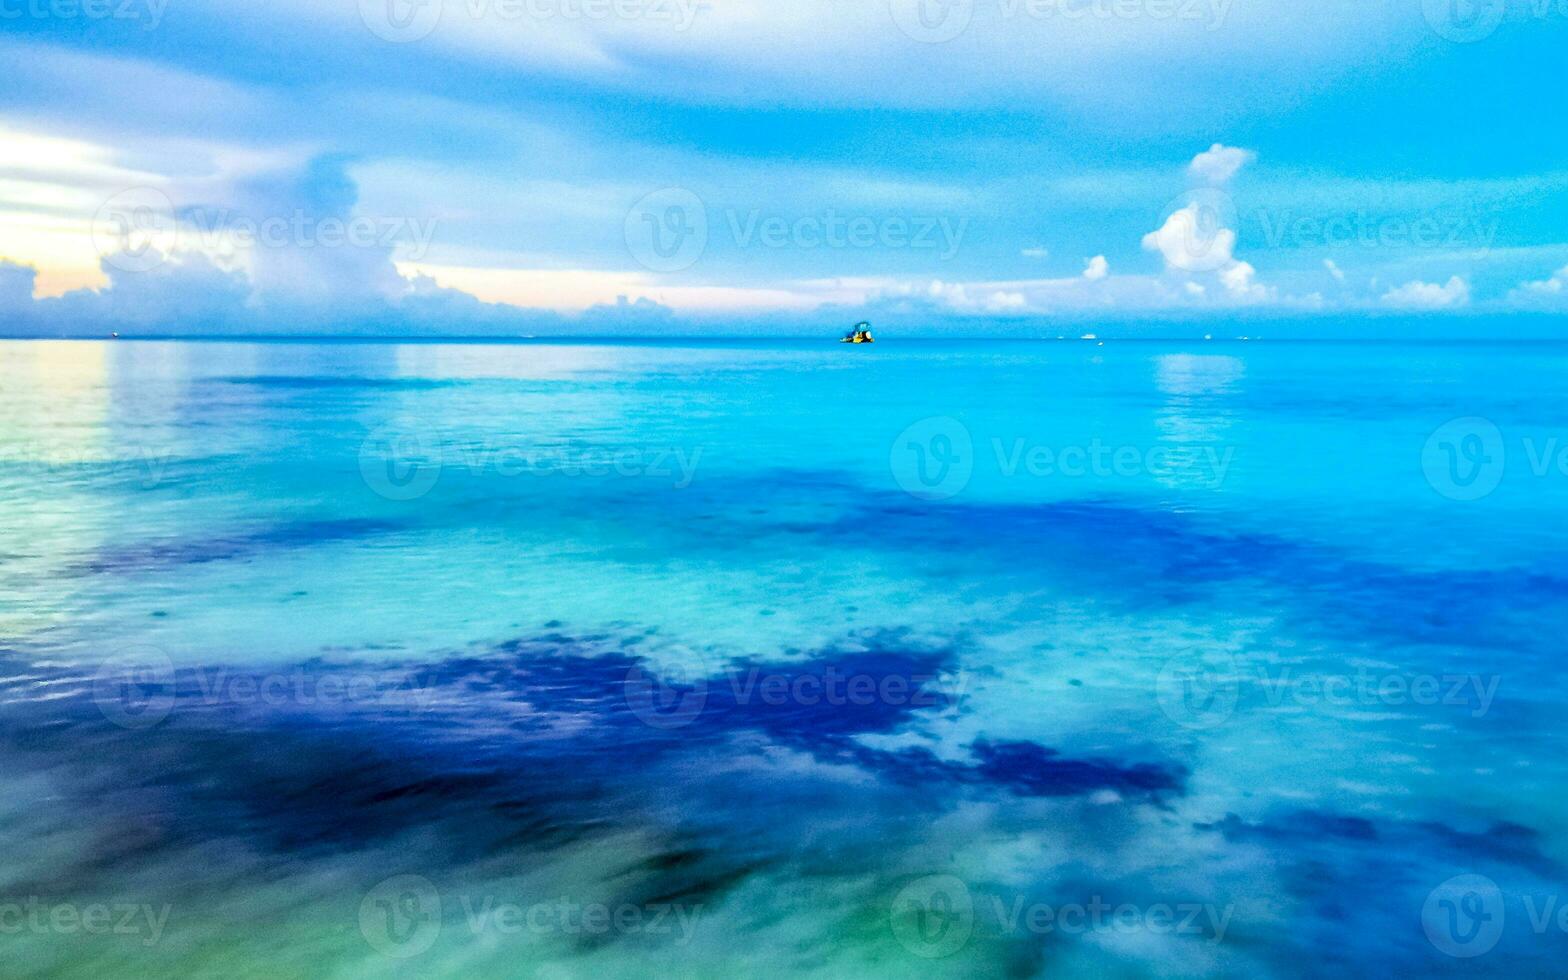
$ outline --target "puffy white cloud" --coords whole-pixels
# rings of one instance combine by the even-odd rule
[[[1214,143],[1209,150],[1200,153],[1189,163],[1188,174],[1195,179],[1201,180],[1213,185],[1220,185],[1226,183],[1238,173],[1244,166],[1256,159],[1256,154],[1252,151]]]
[[[1183,297],[1159,278],[1148,276],[1107,276],[1103,281],[1091,281],[1080,275],[1065,278],[967,282],[887,280],[879,284],[854,308],[872,312],[880,310],[943,312],[965,315],[1004,314],[1034,314],[1113,309],[1140,310],[1168,309],[1182,305]]]
[[[1232,297],[1253,300],[1268,299],[1272,295],[1268,288],[1254,282],[1256,271],[1252,264],[1242,261],[1236,261],[1219,272],[1220,280]]]
[[[169,220],[191,234],[168,234],[100,259],[101,286],[35,299],[36,267],[0,259],[0,319],[19,334],[49,336],[101,335],[116,331],[132,334],[280,334],[284,333],[458,335],[636,331],[664,325],[671,311],[649,300],[592,307],[570,317],[546,310],[486,302],[425,277],[403,275],[394,263],[386,229],[373,222],[354,235],[357,188],[340,159],[321,157],[300,168],[278,170],[233,184],[219,204],[176,206]],[[226,255],[220,246],[238,226],[262,230],[241,255]]]
[[[1539,310],[1559,310],[1568,309],[1568,266],[1564,266],[1546,279],[1522,282],[1507,294],[1507,304],[1517,308]]]
[[[1190,271],[1213,271],[1226,267],[1234,261],[1233,252],[1236,239],[1234,231],[1220,224],[1214,212],[1197,200],[1170,214],[1162,227],[1143,236],[1142,245],[1145,250],[1160,252],[1168,268]]]
[[[402,280],[402,292],[392,297],[364,295],[323,302],[259,293],[243,271],[223,270],[199,252],[171,257],[149,271],[125,272],[106,260],[104,268],[110,284],[100,289],[79,289],[54,298],[34,299],[29,292],[34,270],[0,261],[0,322],[21,336],[100,336],[117,331],[127,336],[179,334],[232,335],[330,334],[345,335],[472,336],[647,334],[671,329],[674,311],[646,298],[594,306],[572,315],[481,301],[466,292],[442,288],[431,279],[418,276]]]
[[[1031,305],[1029,300],[1021,290],[1007,287],[1021,284],[965,283],[950,283],[937,280],[931,282],[926,290],[929,297],[943,306],[956,311],[972,313],[1005,313],[1027,311]],[[906,290],[895,286],[890,293],[895,295]]]
[[[1231,299],[1248,302],[1259,302],[1275,298],[1274,290],[1255,282],[1256,270],[1250,263],[1236,259],[1234,252],[1236,233],[1222,224],[1216,209],[1198,200],[1171,213],[1161,228],[1147,234],[1141,241],[1144,249],[1161,253],[1168,273],[1174,272],[1189,277],[1186,292],[1195,297],[1207,294],[1207,289],[1199,282],[1197,292],[1192,289],[1191,277],[1212,274]]]
[[[1531,281],[1523,283],[1520,288],[1523,292],[1546,296],[1558,296],[1568,292],[1568,265],[1563,267],[1546,280]]]
[[[1293,309],[1322,307],[1322,298],[1281,295],[1278,289],[1256,282],[1256,270],[1248,263],[1233,260],[1224,270],[1199,277],[1163,275],[1107,275],[1095,281],[1080,275],[1062,278],[995,281],[913,281],[887,280],[869,289],[864,299],[848,307],[863,314],[861,318],[889,311],[901,314],[948,313],[971,317],[992,314],[1041,315],[1120,311],[1126,313],[1202,309],[1223,309],[1267,303]]]
[[[1470,286],[1466,280],[1456,275],[1442,285],[1416,280],[1388,290],[1381,298],[1384,304],[1395,308],[1434,310],[1460,307],[1468,304],[1470,299]]]
[[[1085,268],[1082,274],[1085,279],[1092,281],[1097,281],[1105,278],[1109,270],[1108,262],[1104,255],[1097,255],[1088,260]]]
[[[1143,249],[1161,254],[1168,272],[1177,272],[1192,276],[1212,273],[1230,300],[1258,302],[1275,299],[1275,290],[1256,282],[1256,267],[1235,257],[1236,233],[1227,223],[1234,215],[1234,207],[1224,191],[1205,189],[1193,192],[1185,206],[1170,213],[1160,228],[1145,235],[1142,240]],[[1256,156],[1253,152],[1216,143],[1209,150],[1196,156],[1188,168],[1191,176],[1214,185],[1224,184]],[[1188,281],[1185,289],[1190,296],[1203,297],[1209,292],[1204,284]]]
[[[1332,259],[1323,259],[1323,265],[1327,272],[1338,282],[1344,283],[1346,277],[1344,273]]]
[[[249,287],[241,273],[223,270],[200,252],[166,258],[144,271],[127,271],[121,256],[113,255],[104,258],[101,269],[109,283],[102,289],[77,289],[58,297],[37,300],[14,289],[0,289],[0,317],[20,325],[23,334],[63,335],[74,334],[106,334],[115,330],[138,330],[190,334],[235,332],[254,315],[247,305]],[[4,271],[6,280],[15,278],[15,265]]]

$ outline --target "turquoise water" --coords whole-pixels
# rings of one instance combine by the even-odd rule
[[[870,348],[799,342],[617,344],[0,343],[0,749],[10,791],[0,800],[0,918],[10,976],[869,976],[1556,975],[1568,951],[1561,637],[1568,628],[1566,345],[1012,342],[989,345],[884,341]]]

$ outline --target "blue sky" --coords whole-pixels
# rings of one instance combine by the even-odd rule
[[[0,0],[0,333],[321,333],[803,332],[866,316],[919,331],[1050,333],[1086,322],[1396,322],[1439,331],[1528,322],[1568,310],[1567,0],[836,0],[284,0],[262,5],[199,0]]]

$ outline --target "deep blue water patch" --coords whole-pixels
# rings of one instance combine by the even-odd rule
[[[1233,846],[1255,847],[1273,870],[1271,902],[1298,906],[1288,933],[1262,932],[1247,936],[1248,926],[1238,928],[1236,940],[1292,949],[1312,958],[1316,971],[1327,968],[1350,975],[1366,975],[1366,937],[1375,936],[1381,960],[1402,962],[1424,974],[1464,974],[1466,962],[1443,955],[1423,933],[1423,907],[1434,889],[1453,876],[1481,874],[1496,882],[1503,896],[1507,927],[1486,962],[1494,967],[1504,964],[1515,975],[1551,975],[1568,953],[1568,935],[1551,931],[1536,935],[1525,921],[1524,899],[1560,894],[1563,867],[1540,849],[1539,835],[1532,829],[1504,821],[1480,830],[1463,830],[1439,822],[1365,818],[1309,809],[1282,811],[1252,823],[1232,814],[1196,829],[1217,833]]]
[[[193,845],[243,829],[249,846],[296,854],[362,850],[416,831],[438,834],[453,861],[558,846],[611,829],[707,785],[714,765],[772,744],[874,775],[876,790],[860,789],[862,799],[898,799],[903,811],[940,811],[969,795],[1061,798],[1110,789],[1147,800],[1181,792],[1185,774],[1179,767],[1067,757],[1028,742],[976,742],[971,762],[938,760],[922,749],[869,749],[856,736],[896,733],[919,716],[957,709],[935,683],[954,655],[889,647],[820,654],[794,663],[738,662],[662,691],[674,704],[699,691],[703,696],[691,715],[651,714],[639,682],[654,676],[647,663],[606,638],[594,643],[554,635],[434,662],[366,666],[319,659],[264,675],[251,668],[181,668],[170,678],[136,679],[135,702],[164,704],[168,716],[127,729],[111,723],[93,696],[121,690],[99,678],[8,663],[1,720],[16,771],[88,760],[65,792],[89,809],[116,806],[115,818],[161,829],[159,846]],[[687,888],[737,880],[738,871],[710,863]],[[752,802],[763,807],[770,792],[794,793],[783,777]],[[26,696],[42,685],[61,698],[34,702]]]
[[[986,781],[1006,786],[1021,794],[1041,796],[1063,796],[1082,795],[1105,789],[1115,790],[1129,795],[1175,793],[1183,788],[1186,770],[1178,766],[1143,763],[1124,764],[1102,759],[1078,759],[1063,757],[1058,751],[1030,742],[981,742],[973,746],[977,759],[976,774]]]
[[[1556,653],[1539,623],[1568,621],[1568,563],[1501,569],[1416,569],[1363,559],[1331,546],[1268,533],[1230,531],[1202,514],[1108,498],[1032,504],[958,498],[930,503],[867,486],[846,472],[775,469],[747,476],[706,476],[681,492],[651,496],[623,491],[582,507],[646,527],[671,523],[676,513],[706,522],[702,535],[681,540],[684,549],[732,558],[735,539],[797,550],[816,538],[826,550],[901,554],[911,570],[945,578],[961,573],[1035,589],[1046,572],[1051,589],[1072,589],[1136,611],[1193,605],[1204,610],[1262,605],[1283,617],[1297,632],[1339,643],[1426,646],[1451,662],[1422,666],[1481,672],[1477,650],[1537,655]],[[1554,683],[1555,674],[1544,673],[1537,679]]]
[[[333,518],[286,522],[213,536],[157,539],[124,546],[100,549],[92,557],[69,568],[66,574],[136,573],[172,567],[242,559],[272,549],[288,549],[360,539],[405,530],[408,525],[400,521],[360,518]]]
[[[1563,866],[1540,849],[1540,835],[1536,830],[1513,822],[1498,822],[1479,830],[1465,830],[1435,821],[1378,820],[1307,809],[1285,811],[1258,822],[1248,822],[1231,813],[1218,822],[1197,825],[1199,829],[1218,832],[1231,842],[1273,845],[1331,844],[1335,842],[1419,851],[1433,857],[1444,857],[1456,864],[1483,862],[1496,865],[1509,865],[1527,873],[1545,878],[1563,875]]]

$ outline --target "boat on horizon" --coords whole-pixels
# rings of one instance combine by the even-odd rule
[[[841,339],[841,343],[849,343],[858,344],[875,342],[871,332],[869,322],[863,321],[855,326],[852,330]]]

